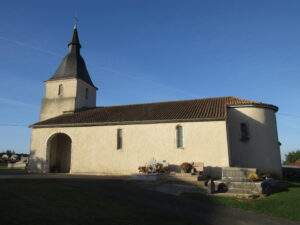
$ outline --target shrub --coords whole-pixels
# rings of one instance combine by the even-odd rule
[[[256,181],[260,180],[259,175],[258,177],[257,173],[253,172],[249,174],[247,178],[249,179],[247,180]]]
[[[167,166],[165,166],[161,163],[156,162],[154,163],[153,163],[149,165],[144,166],[140,166],[138,169],[140,173],[146,173],[144,174],[155,173],[164,173],[169,172],[169,170]]]
[[[181,171],[183,171],[185,173],[190,173],[193,168],[193,165],[189,163],[185,162],[180,165]]]
[[[155,163],[157,164],[154,164],[155,170],[157,173],[164,173],[164,169],[163,164],[159,163]]]
[[[138,169],[140,173],[147,173],[147,167],[145,166],[140,166]]]

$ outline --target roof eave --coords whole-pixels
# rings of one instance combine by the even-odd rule
[[[43,81],[45,82],[52,81],[62,80],[73,79],[78,79],[86,83],[92,87],[93,87],[97,90],[98,90],[98,86],[97,88],[93,83],[89,83],[85,81],[79,77],[74,77],[70,76],[70,77],[53,78],[51,78],[47,80]]]
[[[43,128],[62,127],[77,127],[96,126],[107,126],[112,125],[110,126],[119,125],[126,125],[143,124],[147,124],[166,123],[171,123],[190,122],[200,122],[219,121],[225,121],[227,117],[219,117],[217,118],[204,118],[184,119],[164,120],[154,120],[134,121],[130,121],[110,122],[104,122],[84,123],[78,123],[58,124],[44,124],[46,125],[33,124],[28,127],[33,128]]]
[[[228,108],[237,108],[250,107],[265,108],[271,109],[275,111],[276,113],[279,109],[278,107],[274,105],[265,104],[261,104],[257,103],[259,104],[249,104],[233,105],[227,105]]]

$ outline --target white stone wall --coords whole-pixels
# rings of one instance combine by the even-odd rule
[[[96,88],[93,87],[85,82],[81,80],[77,80],[77,84],[76,103],[76,109],[79,109],[83,107],[95,107],[96,105]],[[88,90],[88,97],[86,100],[85,96],[85,93],[86,87]]]
[[[228,109],[228,133],[230,157],[230,162],[231,166],[257,168],[263,171],[271,172],[280,175],[281,173],[281,163],[280,150],[278,142],[278,138],[276,120],[275,112],[274,109],[254,107],[237,107]],[[249,135],[250,139],[248,141],[244,142],[240,140],[241,136],[240,123],[247,123],[249,130]]]
[[[71,173],[106,174],[129,174],[138,172],[138,167],[144,165],[153,159],[160,161],[165,160],[169,163],[174,164],[180,164],[183,162],[204,162],[205,166],[229,166],[229,159],[227,146],[226,121],[213,121],[209,122],[162,123],[150,124],[123,125],[109,126],[74,127],[56,128],[35,128],[32,130],[31,155],[31,169],[46,172],[48,168],[47,147],[47,141],[53,134],[60,133],[65,133],[72,139],[71,160]],[[184,139],[184,149],[176,149],[176,136],[175,129],[178,124],[183,125]],[[122,150],[117,150],[117,128],[123,129],[123,146]]]
[[[45,82],[45,98],[51,99],[62,98],[60,97],[69,98],[74,97],[76,96],[77,84],[77,79],[64,79],[60,80],[50,80]],[[62,96],[58,96],[58,88],[61,83],[63,86],[63,94]]]
[[[79,109],[83,107],[96,107],[96,89],[85,82],[81,80],[71,78],[73,79],[51,80],[45,82],[45,94],[42,102],[42,106],[40,116],[41,121],[61,115],[65,111],[74,111],[75,109]],[[62,85],[63,89],[62,95],[58,95],[59,85]],[[88,88],[89,95],[87,99],[85,97],[85,89]]]

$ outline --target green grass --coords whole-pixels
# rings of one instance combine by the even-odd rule
[[[285,218],[296,221],[300,221],[300,183],[291,183],[288,191],[273,194],[273,195],[263,198],[251,200],[246,200],[238,199],[230,197],[215,197],[214,200],[216,202],[227,206],[240,208],[245,210],[249,210],[274,216],[279,217]]]
[[[21,174],[25,174],[26,172],[24,168],[9,168],[8,169],[7,164],[4,163],[0,163],[0,175],[8,175]]]
[[[1,224],[41,224],[45,225],[49,224],[53,225],[58,224],[103,224],[107,225],[114,224],[130,225],[141,224],[145,225],[162,224],[182,225],[195,224],[199,225],[206,224],[211,224],[217,217],[222,218],[228,215],[224,210],[216,207],[219,203],[230,207],[224,208],[232,210],[235,207],[271,215],[285,218],[296,221],[300,221],[300,183],[294,183],[288,192],[278,193],[263,199],[243,201],[232,198],[216,197],[211,197],[201,194],[186,194],[179,196],[167,195],[162,193],[146,190],[144,186],[137,182],[125,180],[93,179],[88,178],[82,179],[77,178],[45,179],[28,179],[0,179],[0,210]],[[228,214],[232,220],[230,224],[235,220],[234,216],[236,212],[240,215],[236,218],[245,218],[245,221],[249,221],[249,216],[256,220],[258,215],[249,215],[245,212],[239,210]]]
[[[0,166],[0,172],[3,171],[7,171],[5,172],[9,171],[13,171],[26,170],[23,168],[9,168],[6,166]]]
[[[189,211],[182,214],[178,212],[175,206],[182,207],[182,212],[186,211],[185,207],[190,208],[187,204],[178,200],[176,197],[163,194],[156,192],[151,192],[143,189],[129,181],[74,179],[2,179],[0,182],[0,210],[1,224],[49,224],[53,225],[57,224],[72,225],[80,224],[131,225],[136,225],[141,224],[145,225],[162,224],[178,225],[187,224],[193,224],[193,216],[189,215]]]
[[[0,163],[0,170],[7,169],[7,164],[5,163]]]

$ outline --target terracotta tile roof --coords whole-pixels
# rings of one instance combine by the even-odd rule
[[[219,97],[217,98],[212,98],[189,100],[166,102],[139,104],[91,108],[70,114],[66,114],[33,124],[32,127],[65,126],[101,125],[112,124],[137,123],[163,122],[180,121],[207,120],[225,120],[226,118],[227,107],[232,106],[247,105],[251,105],[259,107],[266,107],[271,108],[277,111],[278,109],[276,106],[257,102],[249,100],[240,99],[235,97]]]

